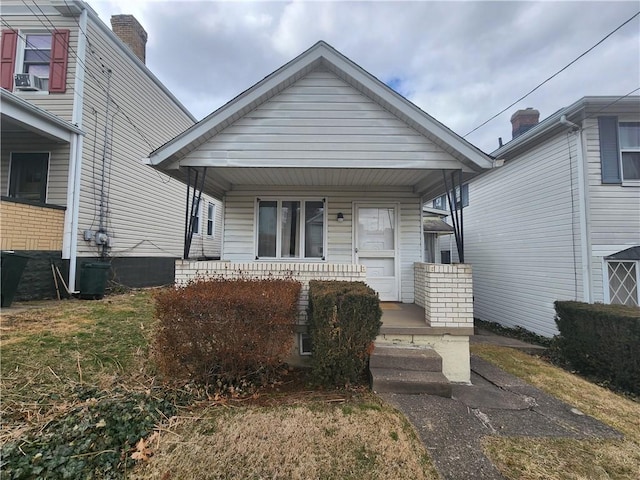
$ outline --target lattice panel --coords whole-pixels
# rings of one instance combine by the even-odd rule
[[[638,306],[638,297],[637,266],[637,262],[608,262],[609,284],[610,302],[613,304],[621,304],[633,306]]]

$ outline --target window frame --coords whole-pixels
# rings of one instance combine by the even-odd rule
[[[603,287],[604,299],[606,304],[611,304],[611,297],[610,274],[609,265],[612,263],[626,263],[635,264],[636,282],[636,306],[640,306],[640,260],[618,260],[614,259],[608,260],[604,259],[603,272]]]
[[[195,210],[193,232],[194,235],[202,236],[201,228],[202,212],[202,203],[203,203],[202,199],[197,199],[197,197],[195,201],[199,203],[198,204]]]
[[[640,178],[625,179],[624,174],[623,153],[638,153],[640,156],[640,145],[631,148],[622,146],[622,142],[621,127],[628,124],[635,124],[640,131],[640,122],[636,121],[622,121],[618,120],[617,128],[618,132],[618,143],[619,153],[618,158],[619,162],[620,174],[621,181],[623,185],[640,185]]]
[[[310,262],[326,262],[327,254],[326,256],[328,237],[327,233],[328,219],[328,203],[325,197],[320,197],[266,196],[264,197],[256,197],[254,204],[254,252],[256,261]],[[305,206],[306,202],[323,202],[324,213],[323,222],[322,257],[307,257],[303,256],[295,257],[282,257],[281,251],[282,245],[282,203],[291,201],[300,202],[300,213],[298,229],[298,233],[299,251],[304,255],[306,230],[304,227],[306,224],[306,211]],[[260,202],[276,202],[276,257],[269,257],[259,256],[259,210]]]
[[[311,344],[311,335],[308,333],[298,333],[299,353],[300,356],[313,356],[313,350]],[[305,340],[308,340],[309,349],[307,350],[304,348]]]
[[[51,164],[51,152],[44,151],[26,152],[21,152],[10,152],[8,177],[7,182],[7,197],[30,203],[41,204],[46,204],[48,199],[50,170]],[[17,168],[19,162],[14,162],[16,155],[46,155],[45,164],[43,169],[44,177],[44,184],[40,188],[40,200],[26,199],[15,195],[15,175],[19,175],[21,168]]]
[[[452,195],[455,189],[456,197],[456,201],[459,209],[469,206],[469,183],[463,183],[460,189],[456,185],[456,188],[449,191],[452,193]],[[442,195],[433,199],[432,204],[433,208],[446,211],[450,211],[446,192],[445,194]],[[444,209],[436,205],[436,202],[440,202],[444,204]],[[461,192],[460,196],[457,192]],[[453,194],[452,196],[453,201]]]
[[[209,237],[215,237],[215,228],[216,206],[214,202],[208,202],[207,207],[207,222],[206,235]]]
[[[51,74],[51,57],[53,53],[53,49],[54,35],[50,31],[38,29],[33,29],[23,30],[21,29],[18,36],[16,48],[15,73],[24,73],[25,59],[25,52],[28,46],[26,40],[29,35],[47,35],[50,37],[48,74],[46,80],[46,88],[43,88],[37,91],[29,91],[28,94],[49,94],[49,85]],[[39,75],[36,75],[41,78],[45,78]]]

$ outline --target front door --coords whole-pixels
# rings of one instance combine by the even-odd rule
[[[396,205],[387,205],[355,204],[355,247],[354,247],[356,263],[366,266],[367,278],[367,284],[378,292],[381,301],[399,301],[399,296],[397,258],[397,215],[398,209]]]

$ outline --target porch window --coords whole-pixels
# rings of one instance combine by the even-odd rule
[[[257,216],[257,253],[256,258],[303,259],[324,259],[325,231],[325,200],[307,199],[294,199],[272,200],[258,199]]]
[[[638,287],[638,275],[639,271],[638,266],[640,262],[636,261],[607,261],[609,295],[610,303],[615,304],[620,304],[632,306],[638,306],[640,302]]]
[[[9,197],[41,203],[46,203],[47,179],[49,160],[49,153],[12,153],[10,162]]]

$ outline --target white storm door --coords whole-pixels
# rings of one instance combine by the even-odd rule
[[[366,266],[366,281],[369,286],[378,292],[381,301],[399,301],[398,273],[397,262],[398,257],[397,252],[397,216],[398,209],[396,205],[361,205],[355,204],[355,244],[354,248],[356,263]]]

